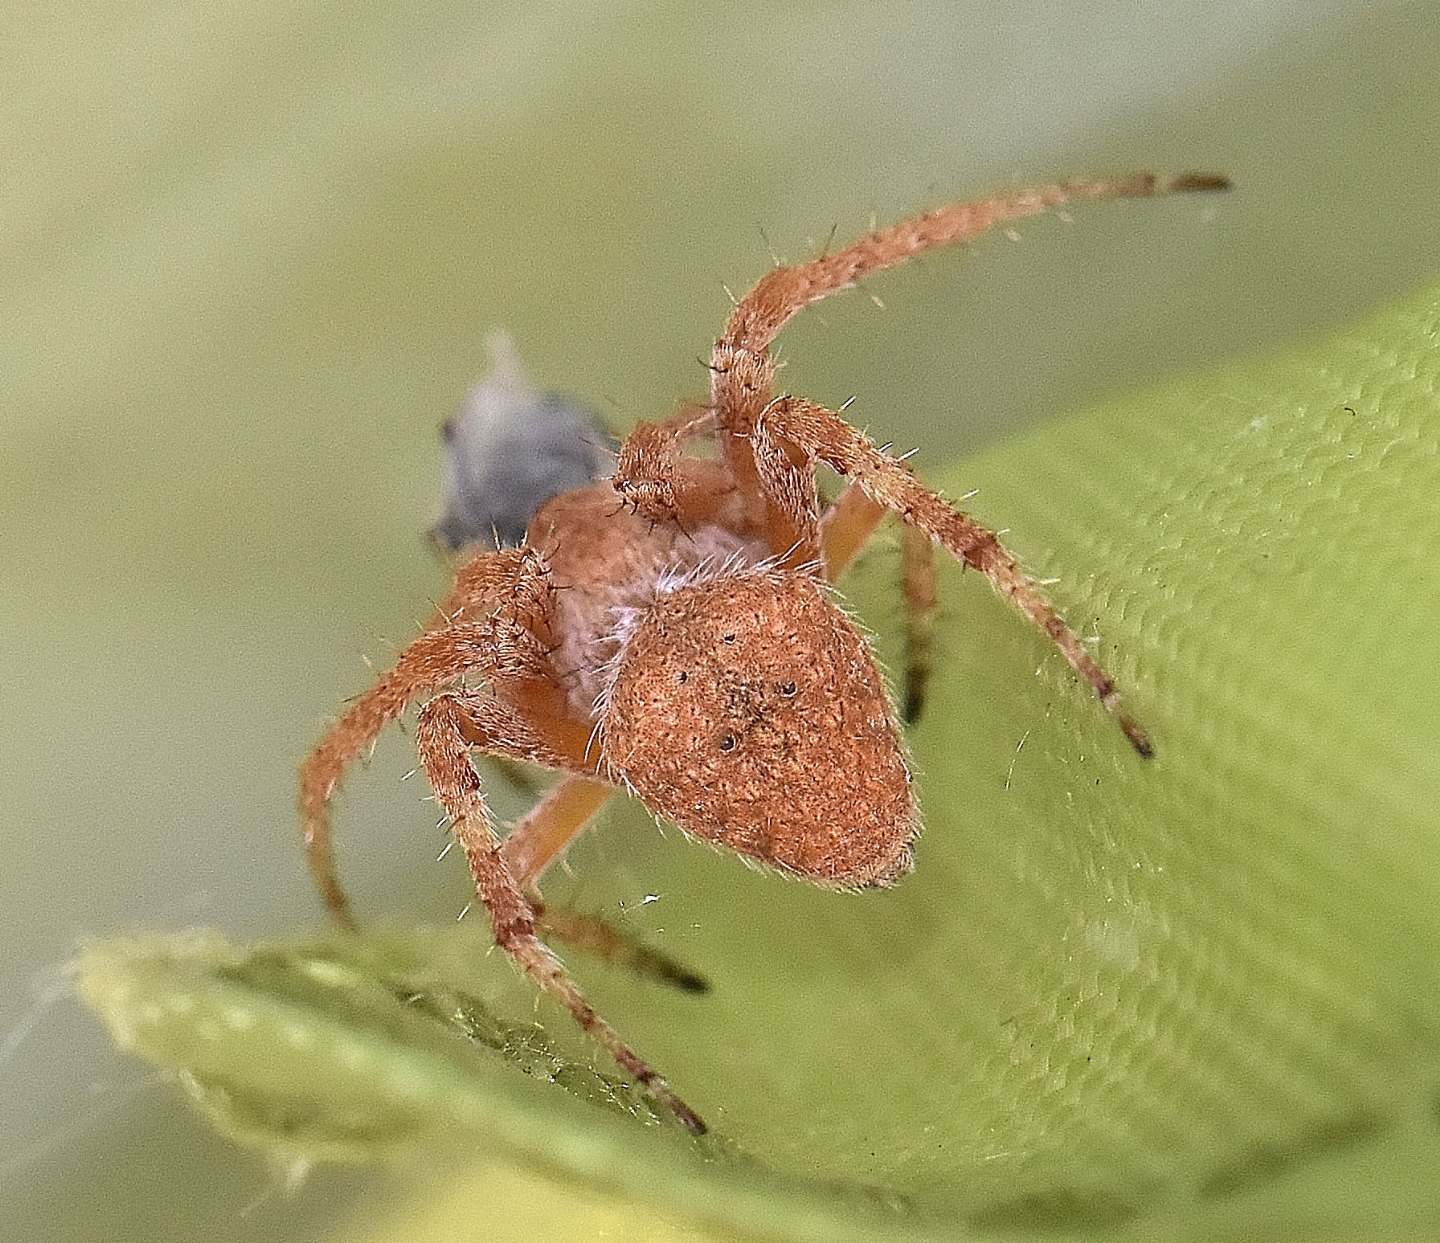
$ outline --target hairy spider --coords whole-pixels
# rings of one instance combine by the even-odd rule
[[[866,641],[835,603],[831,587],[890,510],[904,520],[904,590],[914,618],[906,696],[908,714],[918,711],[924,692],[926,616],[933,603],[933,543],[976,570],[1048,637],[1114,717],[1139,756],[1152,754],[1145,731],[1121,708],[1115,685],[996,536],[917,481],[908,468],[830,410],[798,397],[773,395],[772,338],[798,310],[924,251],[968,240],[995,224],[1077,200],[1225,189],[1223,177],[1195,173],[1167,181],[1139,174],[1101,180],[1072,180],[947,206],[871,233],[844,249],[769,272],[737,303],[712,352],[710,401],[663,422],[638,424],[622,446],[613,476],[556,496],[538,509],[519,548],[482,551],[464,564],[429,626],[325,734],[301,769],[300,806],[310,867],[330,912],[345,927],[354,922],[333,863],[327,804],[345,769],[414,698],[442,689],[420,709],[415,739],[420,762],[462,848],[499,947],[692,1132],[705,1130],[697,1115],[588,1003],[541,933],[614,954],[620,938],[593,921],[544,911],[538,881],[618,786],[688,833],[815,883],[843,890],[889,886],[911,869],[917,817],[900,725]],[[539,763],[564,776],[502,840],[487,808],[471,751]],[[814,480],[819,461],[849,482],[822,514]],[[713,457],[686,456],[685,447],[708,436],[718,447]],[[483,692],[455,685],[468,675],[484,681]],[[645,950],[634,950],[631,965],[647,967]],[[661,967],[677,983],[698,982]]]

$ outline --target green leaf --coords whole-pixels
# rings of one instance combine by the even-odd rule
[[[1045,427],[946,474],[943,482],[1007,537],[1097,648],[1156,741],[1158,757],[1142,763],[1057,657],[973,576],[945,572],[936,687],[913,742],[927,824],[915,874],[891,892],[845,897],[806,888],[642,831],[636,809],[604,826],[611,855],[662,899],[644,930],[713,978],[713,997],[679,998],[580,961],[575,967],[599,1006],[713,1123],[721,1140],[699,1145],[653,1112],[547,1007],[536,1030],[528,997],[472,932],[287,943],[235,951],[206,936],[93,947],[82,962],[82,989],[126,1046],[185,1075],[209,1113],[236,1135],[294,1157],[371,1155],[412,1146],[493,1157],[403,1206],[385,1238],[480,1237],[476,1203],[524,1191],[521,1218],[557,1238],[601,1221],[621,1237],[869,1238],[1130,1234],[1403,1237],[1438,1219],[1440,947],[1440,658],[1440,295],[1429,293],[1292,356],[1203,375]],[[895,559],[878,553],[860,569],[852,595],[894,665]]]

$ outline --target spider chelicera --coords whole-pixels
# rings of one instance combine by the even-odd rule
[[[996,535],[919,482],[902,460],[877,447],[838,414],[805,399],[773,393],[772,339],[798,310],[927,250],[969,240],[995,224],[1081,200],[1225,189],[1223,176],[1135,176],[1067,181],[949,205],[873,232],[842,250],[768,272],[736,305],[710,356],[710,400],[667,421],[637,425],[620,449],[613,476],[558,495],[539,508],[520,547],[482,551],[464,563],[430,625],[324,735],[301,769],[300,804],[309,864],[327,906],[342,926],[355,923],[334,869],[327,805],[344,771],[414,699],[439,691],[420,710],[415,735],[420,763],[466,857],[497,944],[684,1125],[699,1134],[704,1123],[590,1005],[542,935],[607,949],[602,924],[546,913],[537,886],[617,786],[684,831],[802,879],[841,890],[889,886],[911,869],[917,815],[900,724],[866,640],[836,604],[831,587],[890,511],[903,519],[903,580],[912,618],[904,713],[913,717],[923,700],[935,543],[979,572],[1053,643],[1112,715],[1140,757],[1152,754],[1146,733],[1124,710],[1113,682]],[[488,810],[471,752],[534,762],[563,776],[502,839]],[[822,461],[847,482],[822,513],[814,475]],[[708,438],[712,457],[684,452]]]

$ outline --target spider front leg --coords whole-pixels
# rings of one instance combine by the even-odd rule
[[[674,522],[705,499],[686,486],[687,481],[677,467],[686,442],[714,429],[714,420],[709,410],[691,406],[664,421],[637,423],[622,443],[617,456],[613,485],[622,503],[652,522]]]
[[[331,797],[348,767],[370,749],[385,726],[400,716],[411,700],[474,672],[501,686],[524,683],[533,690],[536,718],[549,723],[545,763],[562,764],[556,756],[574,748],[567,735],[586,736],[583,728],[565,721],[558,705],[558,691],[547,692],[543,676],[543,639],[548,617],[548,585],[544,564],[532,550],[481,554],[459,570],[454,588],[440,611],[439,625],[414,640],[374,685],[355,700],[315,746],[300,769],[299,803],[307,860],[317,887],[337,924],[353,929],[357,923],[336,872],[329,817]],[[461,616],[475,619],[451,625],[445,623]]]
[[[775,369],[767,350],[780,330],[800,310],[855,285],[867,276],[898,265],[933,249],[967,243],[999,224],[1059,208],[1074,201],[1140,197],[1228,190],[1230,183],[1222,174],[1188,173],[1166,178],[1147,171],[1100,178],[1078,178],[1021,188],[973,200],[955,202],[875,230],[840,249],[803,262],[774,267],[737,302],[712,352],[712,406],[720,428],[746,435],[770,395]]]
[[[469,864],[477,894],[489,914],[495,940],[537,987],[562,1003],[582,1029],[594,1036],[616,1062],[696,1135],[707,1130],[698,1116],[673,1092],[666,1080],[641,1059],[589,1004],[558,958],[537,936],[537,912],[507,860],[484,800],[479,777],[469,759],[471,749],[513,756],[532,757],[539,742],[514,711],[491,696],[447,693],[429,702],[420,713],[415,739],[423,768]]]
[[[967,243],[999,224],[1056,209],[1074,201],[1222,191],[1231,185],[1225,176],[1200,172],[1168,177],[1144,172],[1092,179],[1078,178],[1026,187],[973,200],[956,202],[875,230],[839,250],[803,262],[774,267],[737,302],[711,354],[711,407],[720,431],[734,434],[721,442],[737,482],[744,486],[756,484],[754,463],[744,442],[773,392],[775,366],[768,349],[781,328],[802,309],[853,286],[871,274],[891,268],[934,249]]]
[[[1145,731],[1123,709],[1115,684],[1049,602],[1039,584],[1023,571],[995,534],[919,483],[901,462],[885,454],[835,412],[801,399],[781,396],[765,408],[758,420],[775,440],[790,442],[809,458],[822,460],[858,485],[874,501],[894,511],[967,564],[985,574],[993,586],[1050,638],[1076,672],[1086,679],[1105,708],[1112,713],[1133,747],[1144,758],[1154,753]],[[781,504],[785,493],[771,492],[772,499]]]

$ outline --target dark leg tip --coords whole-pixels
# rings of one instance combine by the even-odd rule
[[[1192,172],[1175,176],[1166,187],[1167,191],[1175,193],[1190,192],[1205,192],[1228,191],[1232,186],[1231,180],[1226,175],[1201,172]]]
[[[686,992],[699,994],[708,993],[712,987],[705,977],[681,963],[658,951],[640,947],[629,964],[634,971]]]
[[[711,990],[711,985],[707,979],[693,972],[681,969],[670,976],[668,981],[683,991],[696,994],[708,994]]]
[[[1120,723],[1122,729],[1135,751],[1142,759],[1151,759],[1155,754],[1153,746],[1144,730],[1137,724],[1128,718],[1121,718]]]

